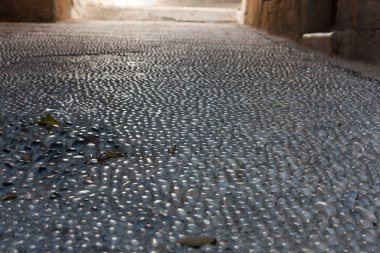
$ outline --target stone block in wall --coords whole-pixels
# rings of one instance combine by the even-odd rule
[[[380,0],[366,0],[364,1],[362,0],[357,2],[357,14],[356,29],[359,30],[365,30],[372,29],[370,30],[380,29]]]
[[[338,0],[337,12],[336,23],[336,28],[340,30],[344,30],[348,29],[353,30],[380,29],[380,0]]]
[[[356,39],[357,35],[355,31],[353,30],[347,30],[345,31],[339,31],[335,33],[335,44],[336,54],[346,58],[356,59]]]
[[[368,0],[364,1],[358,0],[338,0],[338,5],[336,21],[336,28],[342,31],[337,34],[338,51],[337,54],[346,57],[371,62],[380,63],[380,0]]]
[[[290,37],[297,38],[302,35],[300,34],[318,32],[327,32],[331,28],[333,17],[332,0],[248,0],[247,5],[247,13],[246,22],[249,24],[276,34],[283,35]]]
[[[262,1],[256,0],[247,0],[246,3],[246,8],[245,19],[244,23],[250,25],[257,27],[260,27],[261,11],[261,9]]]
[[[54,15],[53,11],[54,7],[54,2],[51,0],[0,0],[0,20],[7,21],[39,21],[48,22],[54,20]]]
[[[73,6],[73,1],[71,0],[55,0],[55,11],[54,16],[56,21],[65,20],[71,19],[71,10]]]
[[[347,31],[336,32],[335,41],[336,45],[335,46],[337,54],[346,58],[355,59],[363,61],[370,63],[380,63],[380,30],[374,31],[369,30],[365,31],[346,30]]]
[[[361,30],[363,31],[358,31],[356,34],[356,58],[370,63],[380,63],[380,30]]]
[[[297,37],[299,34],[299,28],[300,26],[299,21],[300,17],[298,12],[299,8],[298,4],[299,0],[277,0],[273,1],[264,1],[263,10],[263,18],[261,28],[269,31],[273,33],[293,37]]]
[[[273,33],[287,36],[292,37],[298,33],[299,23],[298,7],[297,6],[301,0],[247,0],[246,14],[245,23],[256,27]]]
[[[339,30],[344,30],[348,29],[351,30],[355,29],[356,25],[357,7],[357,0],[338,0],[336,18],[336,29]]]
[[[0,20],[5,21],[11,21],[34,22],[51,22],[59,20],[65,20],[70,19],[71,16],[72,0],[0,0]]]
[[[326,32],[330,30],[333,22],[333,0],[304,0],[299,2],[301,5],[299,12],[300,14],[300,21],[299,19],[300,27],[300,34],[309,33]]]

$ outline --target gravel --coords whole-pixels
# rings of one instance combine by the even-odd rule
[[[379,252],[380,213],[380,81],[331,62],[318,55],[249,28],[227,24],[149,23],[89,22],[85,23],[35,24],[0,24],[0,252]],[[60,125],[36,124],[48,114],[59,121]],[[211,241],[198,249],[190,247],[192,238],[197,238],[198,242]]]

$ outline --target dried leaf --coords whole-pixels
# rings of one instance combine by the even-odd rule
[[[196,189],[189,189],[186,193],[185,195],[186,197],[195,199],[196,198],[199,196],[199,191]]]
[[[24,154],[26,155],[22,155],[20,160],[26,163],[29,163],[33,161],[33,159],[31,155],[29,154]]]
[[[123,156],[123,152],[119,150],[108,150],[104,152],[105,158],[105,159],[112,158],[116,158],[121,157]]]
[[[105,158],[101,153],[97,153],[95,159],[96,157],[97,162],[99,163],[103,163],[105,159]]]
[[[61,122],[60,122],[53,117],[52,115],[48,114],[44,117],[43,117],[38,121],[37,122],[38,125],[43,126],[60,126],[61,124]]]
[[[17,196],[15,195],[10,195],[6,196],[0,197],[0,200],[3,201],[9,201],[17,199]]]
[[[85,136],[83,137],[84,141],[88,144],[91,143],[97,145],[99,144],[99,140],[98,137],[94,136]]]
[[[208,244],[215,245],[217,242],[216,238],[213,236],[189,236],[182,239],[179,239],[175,242],[189,247],[195,248],[199,248],[203,246]]]
[[[173,155],[176,150],[176,145],[175,145],[171,147],[168,147],[168,153],[172,155]]]

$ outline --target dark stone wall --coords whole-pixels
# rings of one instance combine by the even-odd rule
[[[54,18],[53,11],[54,4],[52,0],[0,0],[0,20],[5,21],[23,21],[46,22],[53,21]]]
[[[247,0],[247,4],[246,23],[273,33],[290,37],[298,37],[305,33],[310,33],[314,32],[327,31],[331,26],[332,14],[333,16],[332,9],[331,0]]]
[[[246,23],[275,34],[286,36],[297,40],[301,39],[302,34],[328,32],[334,31],[334,35],[330,39],[330,46],[335,54],[352,59],[356,59],[372,63],[380,63],[380,0],[274,0],[247,0]],[[320,42],[326,44],[326,38]]]
[[[70,18],[70,12],[72,5],[72,0],[0,0],[0,21],[7,21],[30,22],[53,22],[59,20],[65,20]]]
[[[337,53],[346,57],[357,59],[361,59],[370,62],[380,62],[380,0],[368,0],[364,1],[360,0],[339,0],[336,21],[337,38],[336,41],[338,43],[337,47]]]

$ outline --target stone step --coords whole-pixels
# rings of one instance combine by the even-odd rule
[[[334,37],[336,33],[332,32],[328,32],[330,33],[313,33],[303,34],[301,38],[301,44],[310,48],[324,52],[328,54],[333,54],[335,50],[334,39]]]
[[[192,7],[167,7],[169,6],[161,7],[129,8],[104,7],[87,6],[83,12],[82,19],[93,20],[108,20],[131,21],[167,21],[190,22],[223,22],[236,23],[238,20],[238,10],[234,8],[214,8]]]

